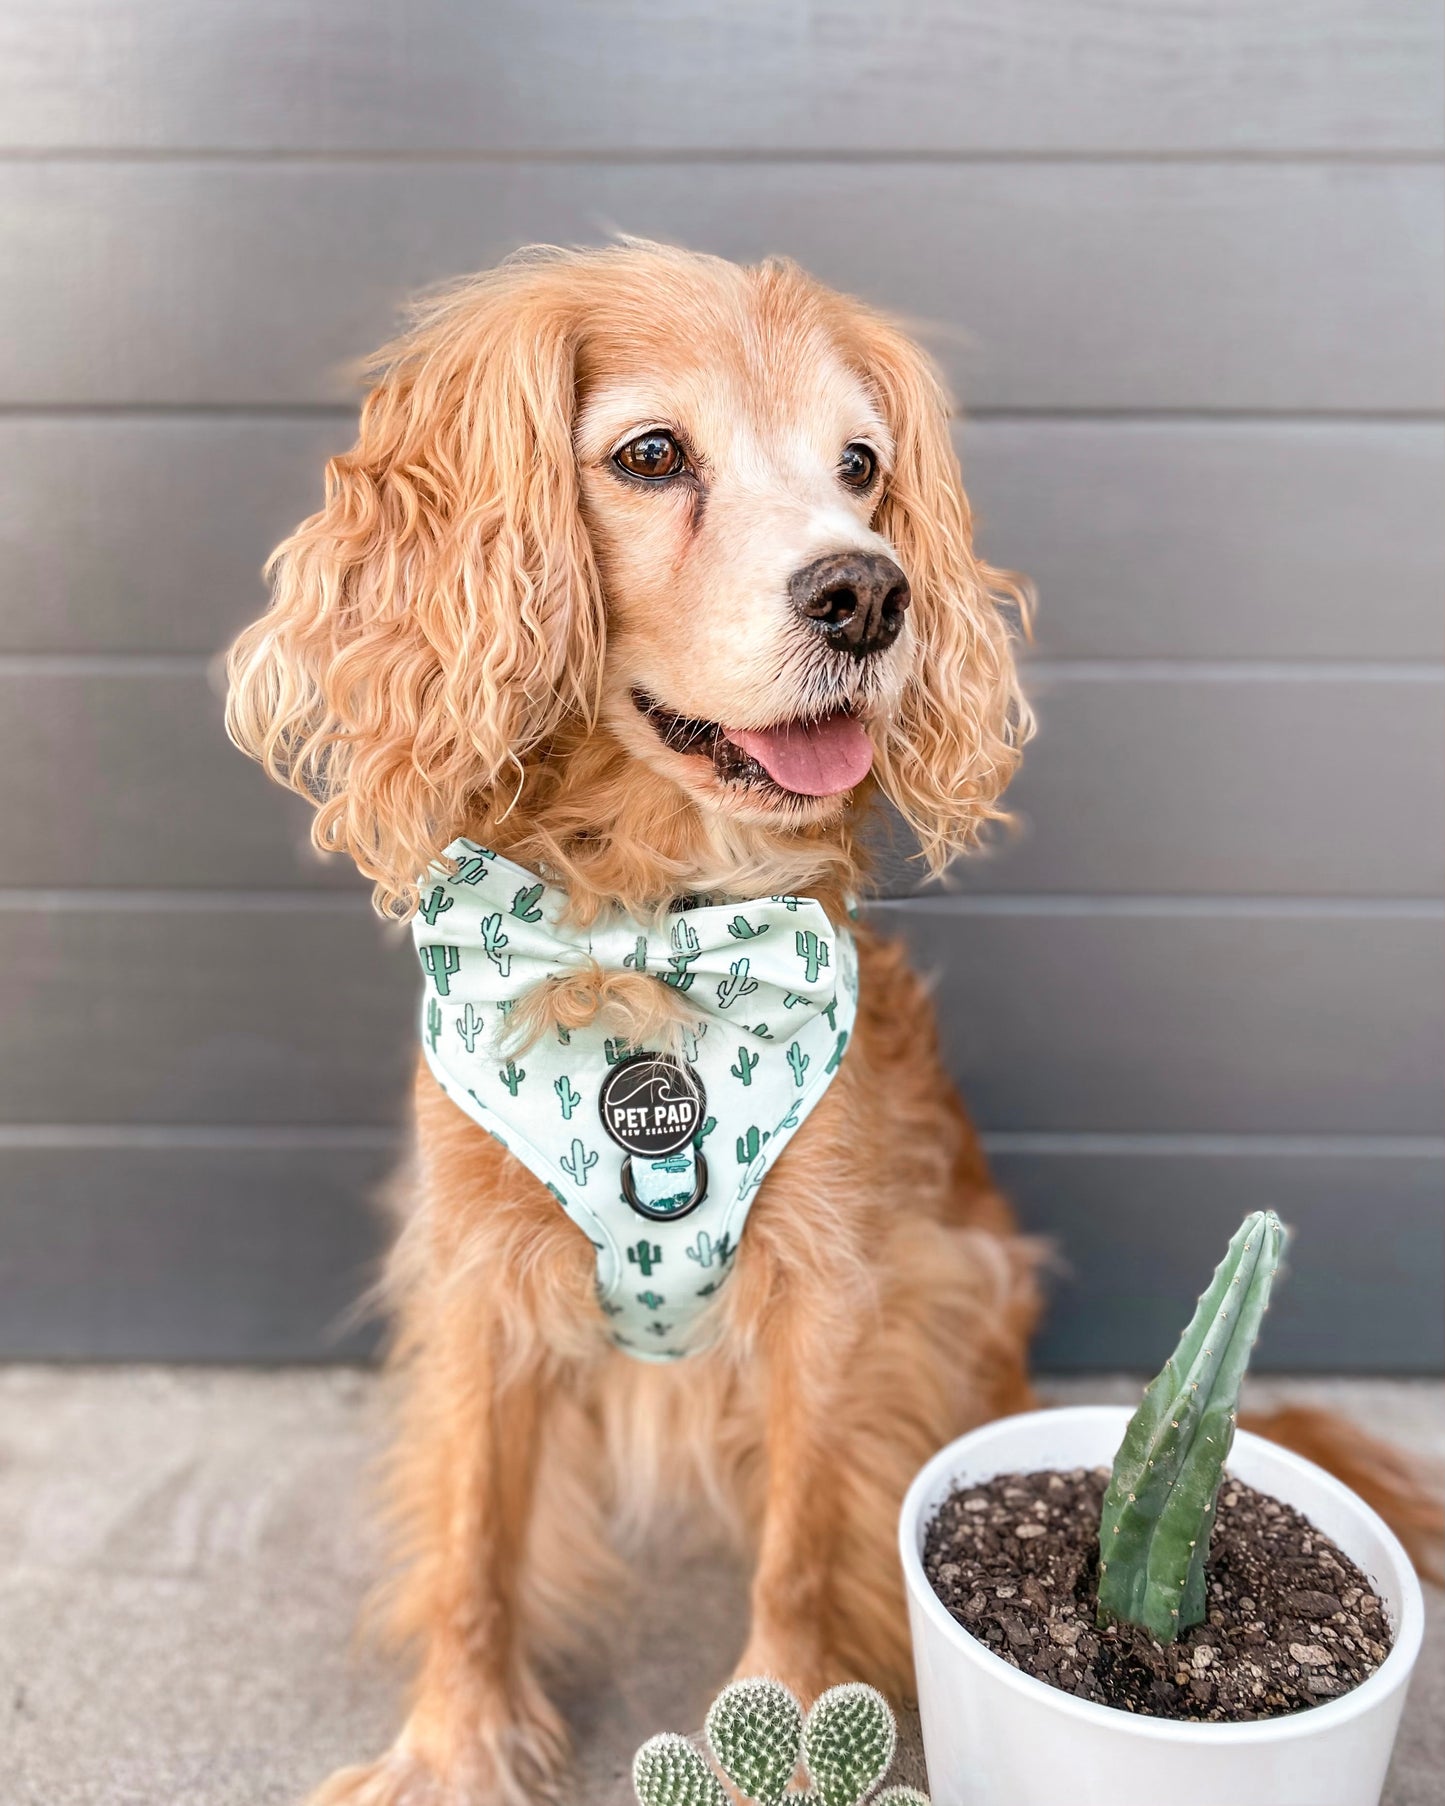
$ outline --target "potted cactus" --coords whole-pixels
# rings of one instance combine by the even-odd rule
[[[1115,1805],[1158,1798],[1190,1806],[1376,1806],[1421,1636],[1424,1604],[1409,1558],[1386,1526],[1355,1494],[1311,1463],[1235,1428],[1238,1392],[1283,1253],[1286,1236],[1274,1213],[1260,1212],[1243,1223],[1174,1352],[1135,1410],[1087,1408],[1035,1412],[985,1426],[946,1448],[919,1473],[904,1503],[900,1529],[929,1783],[942,1806],[1054,1806],[1062,1798]]]

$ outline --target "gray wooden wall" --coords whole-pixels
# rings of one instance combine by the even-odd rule
[[[348,442],[355,399],[346,363],[385,335],[406,292],[534,239],[595,240],[620,227],[745,257],[787,250],[836,283],[940,324],[937,344],[967,411],[960,442],[987,554],[1035,575],[1044,605],[1033,680],[1044,728],[1016,792],[1029,832],[950,895],[884,906],[933,970],[955,1064],[1025,1221],[1056,1236],[1065,1260],[1044,1356],[1063,1366],[1153,1362],[1239,1214],[1272,1203],[1299,1229],[1294,1268],[1261,1353],[1277,1366],[1426,1369],[1441,1359],[1441,21],[1438,0],[673,0],[430,0],[2,0],[0,14],[0,1051],[0,1354],[305,1359],[366,1344],[338,1323],[377,1246],[366,1197],[393,1154],[410,1051],[413,969],[349,877],[300,851],[304,823],[223,741],[207,660],[262,601],[256,572],[269,545],[316,501],[322,456]]]

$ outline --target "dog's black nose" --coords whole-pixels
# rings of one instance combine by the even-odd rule
[[[911,597],[909,582],[895,561],[881,555],[856,551],[826,555],[793,574],[788,591],[794,606],[803,617],[816,623],[831,647],[859,658],[885,650],[898,638]]]

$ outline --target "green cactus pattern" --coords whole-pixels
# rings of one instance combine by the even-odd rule
[[[750,958],[742,957],[731,963],[728,978],[720,981],[716,987],[719,1007],[725,1009],[741,998],[758,990],[758,982],[750,977]]]
[[[795,934],[795,947],[798,957],[805,962],[805,982],[811,985],[817,982],[821,971],[829,965],[828,945],[812,930],[798,930]]]
[[[736,1141],[736,1155],[739,1166],[749,1166],[756,1160],[762,1148],[770,1138],[769,1132],[760,1132],[758,1125],[750,1125],[744,1136],[739,1136]]]
[[[776,895],[770,897],[770,901],[778,903],[784,907],[789,913],[796,913],[800,904],[800,900],[797,896],[789,895]]]
[[[495,855],[487,852],[460,859],[453,877],[453,882],[474,886],[484,878],[488,868]]]
[[[579,1187],[585,1187],[589,1171],[597,1165],[599,1157],[595,1151],[588,1150],[580,1139],[574,1137],[571,1144],[570,1158],[564,1154],[558,1163]]]
[[[422,965],[431,978],[439,996],[449,996],[451,977],[458,972],[460,963],[459,951],[455,946],[431,944],[420,948],[420,957]]]
[[[655,1358],[675,1358],[695,1344],[688,1325],[727,1278],[746,1211],[782,1146],[837,1065],[851,1025],[856,959],[848,932],[834,929],[811,898],[714,904],[704,897],[681,899],[662,927],[614,916],[601,934],[571,926],[561,893],[546,881],[464,840],[448,849],[451,877],[433,872],[421,880],[413,936],[428,984],[420,1024],[428,1059],[447,1093],[555,1188],[560,1202],[597,1251],[611,1339]],[[674,1158],[690,1170],[671,1183],[684,1188],[676,1200],[649,1197],[657,1221],[637,1224],[618,1181],[619,1153],[600,1137],[589,1144],[585,1132],[604,1072],[652,1046],[695,1068],[716,1114],[703,1113],[690,1147]],[[639,1043],[600,1024],[580,1032],[554,1028],[528,1051],[488,1044],[534,981],[589,952],[610,969],[647,975],[693,994],[693,1012],[668,1043]],[[690,1204],[705,1142],[712,1174],[700,1216],[683,1230],[668,1226],[668,1203]],[[665,1255],[680,1269],[665,1297],[655,1287]],[[667,1192],[666,1159],[650,1160],[651,1191]],[[469,904],[483,880],[496,895],[476,909]],[[715,1155],[720,1142],[736,1149],[736,1164]]]
[[[1286,1243],[1286,1232],[1273,1212],[1255,1212],[1238,1229],[1172,1356],[1149,1387],[1127,1428],[1114,1463],[1101,1514],[1098,1613],[1101,1625],[1116,1620],[1141,1626],[1161,1645],[1206,1617],[1205,1572],[1218,1489],[1233,1438],[1240,1387]]]
[[[509,906],[509,914],[525,922],[535,922],[542,919],[543,911],[537,906],[545,887],[540,883],[518,889],[514,895]]]
[[[418,912],[431,927],[435,925],[438,915],[451,909],[454,905],[454,899],[438,884],[427,898],[418,903]]]
[[[483,1027],[483,1019],[478,1015],[470,1001],[465,1004],[462,1016],[455,1023],[457,1031],[469,1055],[475,1053],[476,1043]]]
[[[740,1798],[759,1806],[861,1806],[886,1775],[896,1751],[896,1727],[886,1700],[872,1688],[853,1682],[824,1692],[805,1717],[794,1695],[771,1678],[759,1677],[735,1681],[717,1697],[707,1715],[704,1737],[715,1764]],[[718,1779],[693,1744],[670,1732],[649,1739],[638,1752],[633,1766],[634,1787],[641,1806],[718,1806],[724,1795]],[[895,1785],[873,1796],[873,1806],[930,1806],[927,1797],[911,1787]],[[801,1791],[787,1791],[802,1763],[809,1785]]]
[[[503,927],[501,913],[494,913],[484,918],[480,925],[480,935],[487,958],[496,966],[501,977],[505,978],[510,975],[511,955],[503,951],[509,944],[509,938]]]
[[[628,1262],[636,1265],[644,1278],[648,1278],[656,1267],[662,1263],[663,1251],[659,1244],[649,1242],[644,1238],[626,1249]]]

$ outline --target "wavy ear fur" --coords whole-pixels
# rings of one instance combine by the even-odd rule
[[[229,657],[228,731],[274,778],[316,802],[313,840],[321,850],[346,852],[375,883],[378,907],[400,914],[414,906],[417,880],[469,817],[503,812],[521,780],[523,758],[570,719],[593,719],[603,651],[604,615],[591,550],[580,519],[572,438],[577,304],[564,266],[535,260],[514,263],[450,290],[419,309],[410,332],[378,355],[356,445],[327,465],[325,505],[277,549],[268,565],[274,600],[268,613],[240,636]]]
[[[949,431],[948,397],[928,359],[904,333],[878,317],[866,315],[859,360],[882,406],[895,440],[894,470],[874,524],[895,546],[914,593],[910,617],[920,651],[894,719],[877,750],[875,770],[882,788],[915,833],[931,872],[939,876],[955,854],[975,844],[985,823],[1006,818],[997,803],[1033,730],[1032,716],[1020,688],[1012,650],[1015,631],[1027,632],[1031,596],[1021,579],[980,562],[973,553],[971,517]]]

